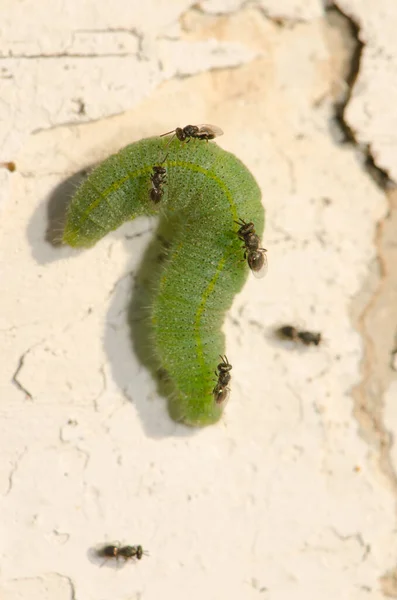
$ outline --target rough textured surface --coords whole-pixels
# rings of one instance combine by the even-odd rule
[[[17,172],[1,171],[0,410],[0,540],[1,598],[6,600],[51,598],[87,600],[265,598],[378,599],[397,596],[396,486],[396,375],[391,363],[396,346],[396,192],[380,188],[374,161],[396,178],[393,138],[397,102],[393,101],[397,55],[394,42],[397,19],[393,3],[340,1],[337,6],[357,24],[353,26],[334,8],[322,14],[317,3],[279,2],[280,15],[271,12],[271,3],[203,3],[155,1],[143,3],[119,1],[108,4],[42,4],[6,2],[2,23],[1,161],[15,160]],[[233,365],[232,396],[221,424],[196,434],[171,422],[150,378],[132,352],[126,320],[133,280],[154,223],[148,220],[131,223],[84,253],[54,246],[46,240],[57,238],[58,211],[78,178],[71,175],[134,140],[190,123],[215,123],[226,131],[219,143],[245,161],[261,185],[268,221],[264,242],[269,258],[269,275],[263,280],[250,279],[229,315],[226,330],[228,356]],[[116,541],[142,545],[151,553],[138,564],[100,564],[92,552],[97,543]],[[272,329],[287,321],[321,331],[326,341],[317,348],[300,348],[275,340]]]
[[[356,139],[360,144],[368,145],[377,165],[388,172],[392,179],[397,180],[397,164],[396,160],[397,146],[397,113],[395,109],[397,102],[397,65],[396,61],[397,49],[396,39],[397,5],[386,0],[369,0],[364,10],[361,0],[337,0],[336,5],[359,26],[359,37],[364,46],[359,65],[357,80],[352,91],[352,96],[346,114],[347,121],[353,130]]]

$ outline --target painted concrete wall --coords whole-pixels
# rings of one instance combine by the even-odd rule
[[[15,161],[16,172],[0,169],[0,594],[1,600],[105,600],[342,599],[364,600],[397,597],[396,474],[397,382],[392,360],[397,328],[397,198],[392,181],[397,179],[397,7],[386,0],[341,0],[326,7],[318,0],[207,1],[125,0],[62,3],[2,0],[0,34],[0,161]],[[61,233],[60,211],[79,178],[73,175],[134,140],[190,123],[214,123],[226,131],[218,144],[237,155],[251,168],[261,186],[268,220],[263,244],[268,249],[269,273],[263,281],[250,278],[226,319],[227,353],[234,365],[232,396],[221,424],[196,432],[172,422],[152,380],[133,354],[126,318],[135,274],[155,223],[147,219],[129,223],[88,251],[77,252],[55,244]],[[94,551],[98,544],[116,542],[142,545],[151,554],[135,564],[97,561]],[[324,343],[317,348],[304,348],[275,340],[273,329],[286,322],[322,332]]]

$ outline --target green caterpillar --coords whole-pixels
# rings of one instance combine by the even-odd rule
[[[229,390],[224,386],[231,379],[221,368],[217,382],[216,366],[224,352],[225,340],[221,329],[226,312],[247,278],[249,269],[241,242],[245,239],[247,251],[249,238],[241,234],[241,223],[255,224],[256,249],[264,227],[264,214],[259,187],[250,172],[235,156],[208,142],[198,138],[183,143],[175,136],[171,141],[159,137],[141,140],[126,147],[95,168],[76,192],[69,209],[62,241],[74,247],[90,247],[109,232],[117,228],[124,222],[142,215],[159,215],[160,220],[156,238],[148,250],[141,269],[141,298],[132,302],[131,319],[136,336],[144,337],[147,343],[140,357],[160,377],[159,390],[168,397],[171,417],[192,426],[201,426],[215,423],[221,416]],[[136,318],[143,310],[144,320]]]

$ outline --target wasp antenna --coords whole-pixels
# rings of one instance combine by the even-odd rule
[[[166,151],[169,147],[171,143],[175,136],[175,132],[174,135],[171,136],[168,143],[165,148]],[[164,135],[168,135],[169,133],[173,133],[171,132],[170,132],[167,134],[162,134]],[[162,137],[164,136],[159,136]]]
[[[163,159],[161,163],[162,164],[166,161],[169,155],[169,151]]]

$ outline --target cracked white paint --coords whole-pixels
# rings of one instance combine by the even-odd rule
[[[385,394],[384,400],[385,408],[384,412],[385,416],[385,426],[387,430],[391,433],[393,437],[393,442],[395,439],[395,433],[397,430],[397,381],[393,381],[390,385],[388,389]],[[391,457],[394,470],[397,472],[397,446],[395,442],[394,442],[391,449]]]
[[[198,6],[201,10],[210,14],[225,14],[233,12],[241,8],[245,4],[245,0],[205,0],[198,3]]]
[[[262,9],[270,18],[291,21],[307,21],[322,17],[324,13],[324,3],[320,0],[284,0],[281,2],[278,0],[256,0],[250,4]],[[246,0],[205,0],[197,4],[201,10],[211,14],[221,14],[230,13],[237,10],[246,4]]]
[[[336,5],[357,23],[360,29],[360,38],[364,45],[359,72],[345,116],[357,139],[361,143],[370,145],[370,149],[377,165],[388,172],[391,179],[397,180],[397,64],[396,30],[397,26],[397,5],[387,0],[372,0],[364,7],[360,0],[337,0]]]
[[[360,438],[350,395],[361,376],[362,343],[349,317],[352,298],[359,292],[376,257],[374,229],[387,210],[384,196],[362,169],[353,148],[335,145],[329,132],[333,89],[342,46],[330,41],[317,3],[304,3],[282,4],[286,20],[305,22],[282,28],[253,7],[219,17],[193,10],[184,19],[196,28],[182,27],[176,21],[192,2],[146,2],[134,11],[133,4],[120,1],[101,5],[51,4],[51,12],[32,3],[8,2],[1,34],[14,53],[32,54],[39,53],[92,52],[99,43],[107,54],[126,49],[127,57],[0,59],[0,65],[12,65],[15,80],[5,79],[4,159],[17,161],[16,173],[2,172],[4,201],[0,234],[0,399],[0,536],[1,600],[39,600],[227,599],[267,597],[277,600],[319,598],[383,599],[379,578],[396,563],[395,500],[379,466],[377,452]],[[85,253],[52,246],[45,240],[54,191],[68,176],[133,140],[190,122],[213,122],[226,130],[219,142],[250,166],[262,187],[268,220],[264,244],[268,248],[269,273],[262,282],[251,277],[226,321],[227,351],[233,365],[233,394],[222,424],[194,433],[170,421],[150,377],[133,355],[126,320],[134,275],[154,224],[148,219],[130,223]],[[318,348],[294,348],[275,340],[272,329],[287,321],[322,331],[326,342]],[[100,543],[142,544],[151,554],[137,564],[100,564],[92,551]],[[103,117],[132,106],[127,114],[79,126],[51,127],[61,122]],[[395,388],[387,396],[386,426],[395,431]],[[158,85],[166,75],[211,72]],[[227,12],[232,5],[215,3],[206,12]],[[24,356],[17,378],[32,400],[11,380]],[[31,10],[39,22],[33,36]],[[215,70],[242,62],[240,69]],[[63,65],[80,65],[65,75]],[[74,95],[64,93],[75,82]]]
[[[308,21],[322,17],[324,14],[324,4],[322,0],[283,0],[283,2],[279,2],[278,0],[260,0],[258,4],[271,18],[280,19],[284,19],[287,21]]]
[[[240,65],[253,59],[252,53],[240,44],[211,41],[195,43],[165,41],[157,38],[168,34],[168,27],[193,3],[185,1],[173,2],[171,7],[167,1],[152,0],[148,2],[118,0],[99,10],[97,6],[89,3],[83,6],[71,5],[66,11],[62,3],[41,4],[40,9],[31,1],[21,4],[7,1],[2,4],[2,26],[0,32],[0,75],[1,87],[0,110],[0,159],[11,160],[31,132],[64,124],[93,120],[122,112],[146,98],[163,81],[177,75],[192,75],[209,69]],[[0,172],[0,208],[5,196],[7,175]]]
[[[52,600],[55,598],[58,600],[78,600],[76,596],[72,581],[65,575],[58,573],[48,573],[39,577],[28,577],[11,580],[4,588],[0,587],[0,594],[2,598],[7,598],[7,600],[23,600],[26,598],[40,598],[40,600]]]
[[[203,42],[197,42],[193,43],[181,41],[176,42],[167,40],[159,41],[159,49],[165,77],[170,78],[174,76],[185,76],[206,71],[213,69],[237,66],[251,61],[255,58],[255,54],[243,45],[238,43],[220,43],[214,39]]]

